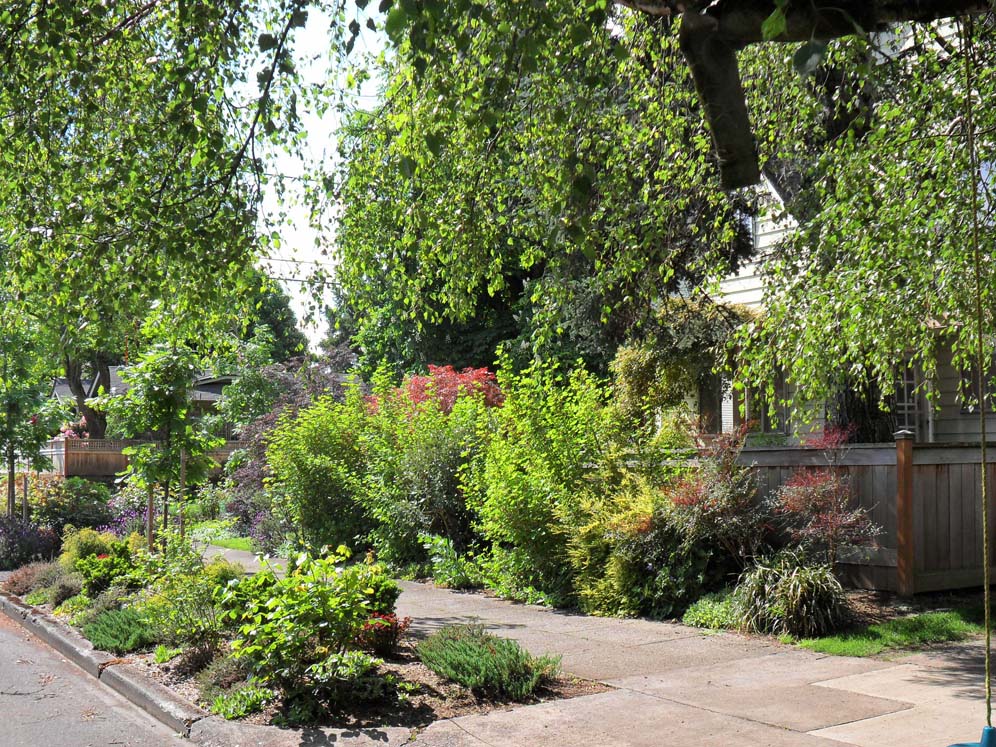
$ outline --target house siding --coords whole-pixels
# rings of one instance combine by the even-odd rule
[[[937,378],[935,383],[936,403],[940,406],[932,412],[932,429],[933,441],[943,443],[953,443],[979,441],[980,436],[979,420],[977,412],[963,412],[959,392],[962,374],[960,370],[952,365],[952,355],[950,349],[942,347],[938,354]],[[988,414],[986,421],[988,434],[991,439],[996,434],[996,414]]]

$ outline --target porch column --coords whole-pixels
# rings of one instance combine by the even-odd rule
[[[896,441],[897,513],[897,591],[900,596],[909,597],[915,593],[913,502],[913,445],[914,433],[902,429],[894,434]]]

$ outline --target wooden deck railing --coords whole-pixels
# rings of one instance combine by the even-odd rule
[[[107,478],[112,477],[124,471],[128,464],[128,458],[122,452],[125,447],[142,443],[143,441],[102,439],[59,439],[50,441],[43,451],[53,463],[53,473],[66,477],[74,476]],[[216,462],[223,464],[235,449],[239,448],[239,442],[228,440],[225,444],[209,453]]]

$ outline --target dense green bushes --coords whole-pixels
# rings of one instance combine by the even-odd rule
[[[680,408],[663,411],[638,398],[648,362],[631,357],[613,367],[621,383],[604,381],[579,368],[569,373],[542,364],[517,374],[506,367],[497,379],[480,370],[432,369],[429,376],[409,379],[400,388],[378,380],[369,396],[354,388],[341,403],[327,398],[283,421],[271,439],[268,453],[273,475],[268,488],[299,527],[302,539],[313,546],[345,544],[355,551],[371,550],[396,571],[430,574],[441,585],[459,588],[484,584],[506,597],[578,607],[592,614],[677,617],[703,595],[730,586],[761,557],[771,553],[770,540],[787,515],[783,507],[759,502],[750,470],[738,464],[744,430],[709,440],[694,448],[689,415]],[[743,628],[787,631],[812,627],[784,597],[785,584],[756,583],[749,597],[776,616],[777,622],[740,607]],[[829,624],[839,619],[832,596],[818,596],[823,581],[805,558],[794,556],[796,574],[788,585],[803,581]],[[668,382],[657,381],[650,394],[660,400]]]
[[[736,442],[722,443],[697,466],[662,466],[665,457],[685,455],[687,416],[679,411],[650,418],[639,407],[617,405],[610,384],[580,369],[569,373],[539,365],[520,374],[502,373],[498,380],[481,370],[439,369],[397,388],[378,380],[370,396],[355,389],[340,403],[327,398],[283,421],[271,437],[268,458],[273,474],[268,490],[283,499],[304,540],[313,546],[345,544],[355,551],[371,550],[396,569],[432,574],[442,585],[461,587],[484,583],[506,597],[579,606],[592,613],[663,616],[678,614],[704,592],[729,583],[764,542],[765,515],[754,507],[753,486],[743,469],[736,467]]]
[[[283,578],[266,569],[256,578],[229,588],[225,605],[238,630],[231,646],[234,657],[246,662],[258,683],[281,690],[289,701],[302,709],[319,705],[334,706],[344,699],[359,697],[380,681],[375,674],[378,661],[353,646],[371,612],[391,612],[399,590],[378,568],[364,565],[341,567],[349,554],[342,547],[339,552],[320,558],[302,555]]]
[[[354,388],[344,404],[326,396],[293,417],[286,417],[270,436],[268,460],[274,479],[274,491],[285,498],[289,510],[305,541],[317,546],[324,545],[356,547],[373,525],[357,498],[363,486],[366,464],[365,454],[362,447],[364,430],[367,422],[367,407],[360,392]]]

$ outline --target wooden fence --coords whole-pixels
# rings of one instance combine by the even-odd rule
[[[842,570],[855,586],[894,591],[905,595],[982,585],[982,534],[980,484],[980,459],[978,445],[915,444],[907,435],[898,434],[896,444],[852,445],[843,453],[836,468],[846,472],[857,504],[866,509],[883,531],[878,540],[879,548],[857,550],[843,557]],[[769,496],[798,470],[829,467],[826,455],[819,449],[795,447],[745,447],[739,459],[754,469],[761,496]],[[996,465],[989,463],[990,482],[996,487]],[[990,495],[990,515],[996,503]]]
[[[94,478],[110,478],[124,471],[128,464],[128,457],[122,452],[125,447],[142,443],[137,441],[102,439],[60,439],[50,441],[42,452],[52,461],[52,473],[66,477],[75,476]],[[238,442],[228,441],[222,446],[208,453],[218,464],[223,464],[234,450],[239,447]]]

